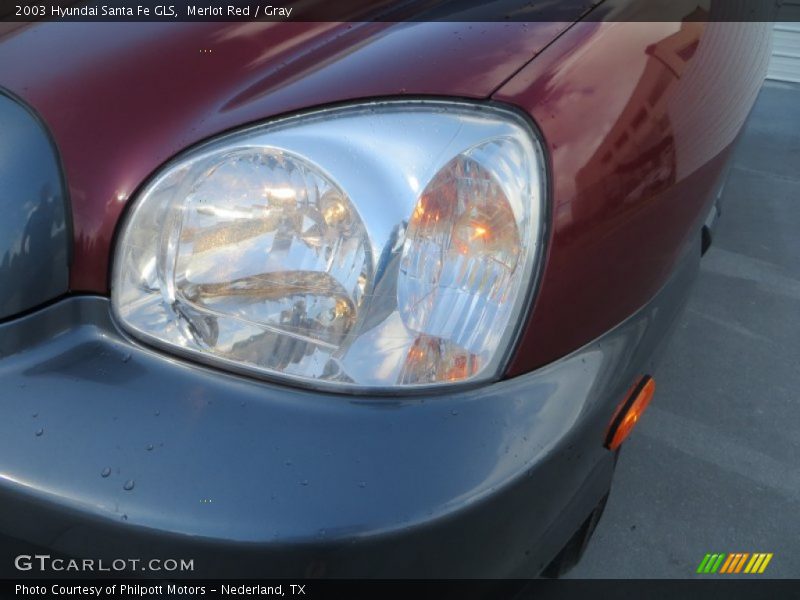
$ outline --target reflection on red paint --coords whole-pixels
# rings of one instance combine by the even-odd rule
[[[752,23],[703,23],[693,14],[682,23],[578,23],[493,97],[498,100],[514,103],[528,110],[540,125],[552,157],[552,225],[545,269],[533,312],[507,375],[518,375],[568,354],[618,324],[650,300],[666,281],[680,255],[698,231],[733,143],[760,88],[769,52],[769,27]],[[740,67],[744,60],[750,66],[744,75]]]

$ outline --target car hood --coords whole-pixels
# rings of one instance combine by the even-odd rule
[[[15,23],[0,30],[0,85],[30,103],[51,130],[61,155],[71,200],[75,242],[71,278],[71,290],[105,293],[108,287],[108,261],[114,232],[125,205],[148,176],[166,160],[195,143],[226,130],[304,108],[362,98],[407,95],[426,95],[486,98],[570,25],[570,20],[529,23],[370,22],[354,23],[41,23],[24,26]],[[554,16],[581,16],[587,3],[576,1],[570,14],[561,3]]]

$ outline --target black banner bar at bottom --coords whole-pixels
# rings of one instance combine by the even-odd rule
[[[629,600],[635,598],[672,600],[676,598],[776,599],[787,598],[800,598],[800,580],[719,578],[676,580],[547,580],[254,580],[246,581],[224,580],[194,580],[172,581],[147,580],[15,579],[0,580],[0,598],[45,598],[55,600],[87,598],[175,599],[200,598],[212,600],[231,597],[288,598],[299,600],[345,599],[350,600],[399,598],[449,600],[507,599],[512,600],[535,599],[551,599],[566,600],[592,598]]]

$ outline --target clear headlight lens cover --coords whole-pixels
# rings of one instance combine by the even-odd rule
[[[511,111],[440,101],[399,102],[395,101],[325,110],[229,134],[190,152],[166,167],[142,192],[123,225],[114,266],[112,297],[116,318],[129,332],[154,344],[234,370],[293,380],[319,388],[392,389],[492,379],[497,375],[516,337],[540,250],[545,171],[540,146],[526,122]]]

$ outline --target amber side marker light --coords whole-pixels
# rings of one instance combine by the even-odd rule
[[[617,449],[628,436],[649,404],[655,391],[655,380],[646,374],[633,386],[626,397],[620,405],[614,415],[609,426],[604,445],[612,451]]]

